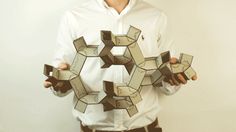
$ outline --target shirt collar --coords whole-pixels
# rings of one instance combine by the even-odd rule
[[[103,0],[97,0],[97,2],[98,2],[100,6],[107,8],[108,8],[108,7],[107,3]],[[137,1],[140,1],[138,0],[129,0],[129,4],[126,6],[130,6],[131,7],[135,4],[136,4]]]

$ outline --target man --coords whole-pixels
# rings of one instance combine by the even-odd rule
[[[88,44],[97,45],[101,44],[100,35],[100,30],[109,30],[116,34],[126,34],[130,25],[139,28],[142,32],[138,41],[140,47],[145,58],[146,57],[152,57],[157,56],[162,52],[169,50],[173,52],[172,48],[173,46],[170,40],[167,25],[167,20],[166,16],[163,12],[140,0],[90,0],[71,10],[66,12],[62,20],[59,31],[58,38],[59,49],[58,49],[53,62],[54,66],[61,70],[65,70],[69,68],[74,58],[76,51],[73,45],[73,40],[83,36]],[[128,131],[132,132],[147,131],[151,132],[152,131],[160,132],[161,130],[157,122],[157,118],[160,107],[158,103],[158,98],[157,89],[150,86],[142,87],[141,95],[143,100],[137,104],[138,113],[132,117],[129,117],[126,111],[122,110],[113,110],[104,112],[102,104],[88,106],[86,112],[82,113],[74,109],[73,114],[77,119],[81,121],[81,129],[86,132],[99,131],[99,132],[106,131]],[[89,91],[99,91],[103,90],[102,80],[108,80],[117,83],[121,83],[125,81],[129,75],[128,75],[123,66],[112,66],[108,69],[102,70],[99,61],[95,59],[91,59],[86,62],[81,73],[81,77]],[[163,81],[163,87],[161,87],[162,92],[168,95],[174,94],[179,89],[181,84],[186,84],[187,82],[181,74],[176,76],[166,77],[165,81]],[[68,94],[73,90],[59,83],[52,89],[54,94],[61,97]],[[113,54],[120,54],[124,53],[125,48],[113,48],[112,50]],[[52,83],[45,80],[44,86],[47,88],[51,87]],[[178,60],[175,58],[171,58],[170,62],[175,64]],[[196,80],[196,75],[191,79]],[[74,102],[76,102],[76,98],[74,98]]]

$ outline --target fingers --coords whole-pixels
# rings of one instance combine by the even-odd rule
[[[166,80],[163,80],[167,82],[172,86],[175,86],[173,85],[178,86],[180,85],[180,83],[176,77],[174,75],[174,74],[170,76],[164,79]]]
[[[192,80],[197,80],[197,75],[194,75],[192,78]]]
[[[177,74],[177,77],[180,82],[180,83],[185,84],[187,83],[187,81],[184,77],[183,75],[179,74]]]
[[[58,90],[62,92],[63,93],[67,92],[70,88],[71,90],[71,86],[67,83],[69,82],[60,81],[62,82],[59,82],[55,85],[54,90],[58,91]]]
[[[175,86],[173,85],[179,86],[181,84],[187,84],[187,80],[185,78],[182,74],[178,74],[176,75],[172,75],[171,77],[167,77],[164,81],[168,82],[171,86]],[[192,77],[192,80],[197,80],[197,75],[196,75]]]
[[[47,88],[51,87],[52,86],[54,87],[52,88],[56,91],[60,90],[64,92],[65,91],[64,88],[65,90],[64,86],[65,86],[63,82],[57,82],[56,85],[53,85],[52,82],[46,81],[44,83],[44,87]]]
[[[175,86],[173,85],[179,86],[181,84],[187,84],[187,81],[184,76],[180,73],[178,74],[174,74],[170,76],[166,77],[164,81],[169,83],[170,85]],[[174,64],[179,63],[179,60],[177,58],[173,57],[171,58],[170,58],[169,62],[171,63],[169,64]],[[197,80],[197,75],[196,75],[191,78],[193,80]]]
[[[45,81],[44,83],[44,87],[47,88],[51,87],[52,85],[52,83],[48,81]]]
[[[50,77],[43,83],[45,84],[43,84],[45,88],[53,87],[54,90],[57,91],[59,90],[63,92],[66,92],[68,88],[63,88],[67,86],[62,82],[59,81],[52,77]],[[65,70],[69,69],[70,65],[66,63],[61,63],[58,65],[58,69],[61,70]]]
[[[173,75],[172,74],[172,78],[171,78],[174,84],[174,85],[179,86],[180,84],[180,83],[177,78]]]
[[[60,89],[60,92],[62,88],[63,90],[64,83],[62,82],[57,82],[55,86],[52,88],[56,91],[59,91]]]
[[[61,63],[58,65],[58,69],[61,70],[65,70],[69,69],[70,65],[66,63]]]
[[[168,81],[171,86],[175,85],[174,84],[173,80],[169,79]]]

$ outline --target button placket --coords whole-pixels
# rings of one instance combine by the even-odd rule
[[[123,17],[127,12],[129,9],[129,7],[127,7],[119,14],[114,8],[110,7],[107,4],[106,7],[108,10],[110,15],[112,15],[117,22],[117,27],[116,25],[114,29],[117,33],[118,34],[123,34]],[[114,110],[114,127],[118,129],[122,129],[124,128],[123,123],[124,114],[123,110]],[[119,67],[114,67],[115,69],[114,73],[114,77],[115,81],[118,81],[119,83],[123,83],[124,73],[123,73],[124,71],[122,66],[117,66]],[[118,50],[118,53],[120,49],[116,49],[114,50]]]

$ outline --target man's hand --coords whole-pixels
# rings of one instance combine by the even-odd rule
[[[44,87],[46,88],[50,88],[52,85],[54,89],[56,91],[58,91],[58,90],[64,93],[68,90],[70,89],[67,84],[62,81],[57,81],[54,79],[49,79],[51,78],[47,79],[44,83]],[[58,67],[59,70],[68,70],[70,66],[69,64],[65,63],[60,63]]]
[[[179,86],[181,84],[187,84],[187,81],[182,74],[178,73],[180,74],[175,75],[173,74],[170,76],[165,78],[164,81],[167,82],[173,86],[176,85],[174,86]],[[170,63],[173,64],[174,64],[178,63],[178,59],[173,57],[170,59]],[[196,75],[192,77],[192,80],[197,80],[197,75]]]

